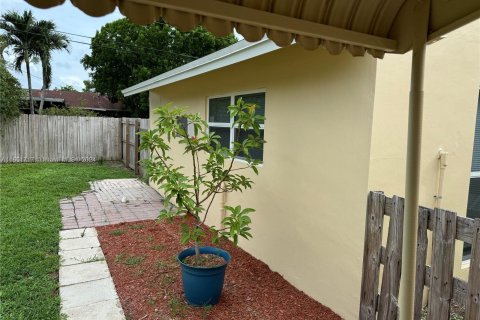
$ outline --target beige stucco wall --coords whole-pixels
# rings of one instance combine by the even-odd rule
[[[427,47],[425,78],[425,90],[420,188],[420,204],[430,207],[434,206],[438,166],[437,154],[439,147],[448,152],[441,207],[454,211],[465,217],[466,211],[473,146],[474,128],[480,82],[480,20],[448,35],[443,39]],[[369,190],[384,190],[387,195],[404,195],[406,159],[407,123],[411,54],[400,55],[388,55],[382,60],[378,60],[375,94],[374,118],[372,136]],[[455,267],[455,273],[459,276],[465,277],[469,271],[461,268],[461,260],[463,244],[457,240]]]
[[[264,163],[253,189],[241,194],[229,194],[227,200],[228,204],[255,208],[257,212],[253,214],[253,240],[239,242],[243,248],[281,274],[294,285],[347,319],[357,319],[360,287],[366,196],[368,189],[368,176],[375,73],[375,61],[372,57],[354,58],[347,54],[332,57],[323,50],[309,51],[293,46],[215,71],[150,91],[150,102],[153,107],[172,101],[179,106],[189,106],[190,110],[205,115],[207,96],[261,89],[266,90],[266,110]],[[217,224],[221,220],[218,202],[207,222]],[[177,163],[189,167],[190,161],[184,158]]]

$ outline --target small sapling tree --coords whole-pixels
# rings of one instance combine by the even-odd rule
[[[240,98],[235,104],[228,107],[229,114],[234,120],[232,125],[235,131],[235,138],[231,146],[221,146],[219,135],[209,129],[207,122],[198,114],[187,113],[184,108],[176,108],[169,104],[156,108],[154,112],[158,117],[154,129],[141,133],[141,149],[149,150],[151,157],[143,161],[146,170],[152,181],[164,192],[165,204],[159,215],[160,220],[167,219],[171,221],[176,216],[191,215],[196,220],[193,226],[183,223],[181,229],[181,244],[193,243],[197,258],[199,254],[199,245],[206,236],[201,226],[205,222],[215,197],[222,193],[245,190],[252,187],[253,181],[245,175],[241,174],[242,170],[249,169],[258,174],[257,166],[261,163],[250,155],[250,150],[262,148],[265,141],[261,138],[260,125],[264,120],[263,116],[255,114],[256,105],[247,103]],[[221,228],[211,227],[214,244],[222,238],[229,238],[237,245],[239,237],[251,238],[250,227],[251,220],[249,214],[255,210],[248,208],[224,206],[229,213],[223,220]],[[192,166],[188,174],[186,168],[176,165],[175,160],[172,156],[172,143],[178,143],[191,160]],[[240,157],[244,161],[240,167],[234,167],[235,159]],[[175,207],[169,204],[174,201]]]

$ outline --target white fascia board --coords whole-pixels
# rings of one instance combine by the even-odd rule
[[[150,90],[159,87],[163,86],[202,74],[214,70],[238,63],[242,61],[274,51],[280,48],[266,37],[259,41],[254,43],[248,42],[244,40],[238,42],[228,47],[201,58],[157,76],[127,88],[121,91],[124,96],[129,96]]]

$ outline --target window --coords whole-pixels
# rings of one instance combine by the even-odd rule
[[[247,103],[253,103],[257,105],[256,114],[264,116],[265,112],[265,92],[259,92],[255,93],[238,94],[227,96],[208,98],[208,118],[209,130],[214,132],[221,137],[220,142],[223,147],[232,148],[234,140],[237,139],[237,134],[239,134],[238,138],[239,142],[241,142],[247,137],[248,132],[243,131],[239,133],[237,128],[232,128],[234,119],[230,117],[227,107],[230,105],[235,104],[238,99],[241,98]],[[259,149],[254,149],[250,150],[251,157],[257,160],[263,161],[263,148]],[[261,137],[264,138],[264,124],[261,124]]]
[[[179,117],[178,120],[178,122],[188,134],[190,136],[192,135],[189,132],[189,130],[188,119],[185,117]],[[177,137],[180,137],[180,135],[177,135]]]
[[[479,95],[479,99],[475,131],[473,151],[472,166],[471,171],[469,192],[468,196],[467,211],[467,217],[472,218],[480,218],[480,93]],[[471,245],[466,243],[465,242],[463,254],[463,259],[466,260],[470,259],[471,251]]]

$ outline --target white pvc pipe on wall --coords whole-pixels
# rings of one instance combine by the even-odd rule
[[[443,198],[443,189],[445,173],[447,165],[447,157],[448,153],[441,149],[440,149],[438,153],[437,159],[438,163],[437,176],[437,181],[435,194],[434,199],[435,203],[434,207],[436,208],[440,208],[441,206],[441,202]]]

